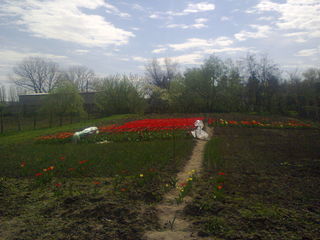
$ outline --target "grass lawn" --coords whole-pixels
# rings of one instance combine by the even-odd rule
[[[209,236],[214,239],[320,239],[319,223],[320,219],[320,191],[319,187],[320,177],[320,133],[318,129],[260,129],[256,128],[216,127],[215,136],[207,145],[204,164],[205,170],[195,192],[194,201],[185,208],[185,212],[194,223],[194,227],[198,230],[199,236]]]

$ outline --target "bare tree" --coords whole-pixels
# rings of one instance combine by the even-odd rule
[[[18,102],[18,92],[15,86],[11,85],[9,88],[8,95],[8,101],[11,102]]]
[[[13,72],[14,72],[16,76],[13,81],[16,85],[35,92],[36,93],[44,93],[48,92],[53,89],[57,81],[58,73],[58,64],[46,59],[39,57],[30,57],[23,60],[23,61],[13,68]]]
[[[6,90],[5,86],[1,85],[0,86],[0,103],[2,103],[6,102]]]
[[[95,77],[95,75],[93,71],[85,66],[72,66],[67,70],[60,75],[59,78],[60,81],[69,81],[73,83],[76,86],[80,92],[88,92],[90,88],[91,90],[92,88],[92,84]]]
[[[150,82],[152,84],[160,88],[164,89],[168,89],[170,84],[170,80],[173,80],[178,74],[178,69],[177,71],[178,63],[174,62],[172,62],[169,58],[165,58],[163,68],[157,59],[154,59],[145,66],[146,70],[146,75]]]

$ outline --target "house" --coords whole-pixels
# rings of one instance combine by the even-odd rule
[[[23,110],[23,113],[27,114],[33,112],[41,107],[45,100],[48,93],[33,93],[35,94],[31,94],[19,95],[19,103]],[[83,97],[84,103],[84,109],[89,113],[93,113],[97,111],[97,108],[95,103],[95,99],[98,92],[83,92],[79,94]]]

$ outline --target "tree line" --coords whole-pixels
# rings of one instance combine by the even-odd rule
[[[96,91],[96,107],[101,114],[143,113],[184,113],[241,112],[261,114],[278,114],[305,117],[319,121],[320,97],[320,69],[312,68],[306,70],[300,74],[297,70],[292,72],[286,73],[276,64],[266,56],[257,57],[249,54],[245,57],[237,60],[225,59],[212,55],[204,61],[202,65],[180,71],[178,63],[167,58],[162,62],[155,58],[145,65],[145,76],[133,75],[115,75],[102,78],[96,77],[93,71],[84,66],[74,66],[62,71],[57,64],[49,60],[37,57],[33,57],[25,59],[13,68],[14,76],[12,80],[16,86],[27,89],[35,93],[49,93],[46,101],[41,110],[49,116],[56,115],[61,119],[67,116],[72,117],[84,114],[83,99],[79,96],[79,92]],[[0,107],[2,113],[3,103]]]
[[[299,116],[316,120],[319,120],[320,100],[320,69],[314,68],[307,69],[300,75],[297,70],[290,72],[285,72],[276,64],[266,56],[257,57],[249,54],[244,58],[236,61],[228,59],[224,60],[216,56],[211,56],[205,60],[202,66],[186,69],[182,75],[177,69],[177,63],[172,63],[167,59],[162,66],[156,58],[146,66],[146,75],[148,84],[149,94],[147,99],[149,112],[180,112],[184,113],[189,112],[241,112],[261,114],[277,114],[293,116]]]

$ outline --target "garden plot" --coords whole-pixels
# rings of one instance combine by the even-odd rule
[[[88,139],[78,144],[73,144],[65,140],[73,134],[58,133],[35,139],[31,141],[18,144],[8,144],[1,147],[2,151],[0,193],[1,231],[1,237],[7,239],[40,239],[89,239],[93,237],[97,239],[139,239],[147,228],[158,225],[151,204],[161,201],[163,194],[175,187],[176,181],[175,174],[184,164],[193,149],[193,140],[189,131],[194,121],[185,119],[171,121],[170,126],[157,123],[157,128],[135,131],[130,126],[130,131],[115,131],[113,126],[112,132],[102,132],[101,136],[113,137],[111,144],[96,144],[96,139]],[[131,133],[136,133],[142,137],[141,132],[147,136],[138,139],[132,138]],[[162,120],[163,124],[170,121]]]
[[[0,146],[1,154],[0,171],[0,210],[0,239],[111,239],[142,239],[145,232],[162,230],[163,222],[157,216],[156,204],[160,203],[169,192],[174,191],[178,193],[172,200],[179,207],[186,206],[179,216],[194,224],[187,225],[187,234],[193,233],[192,239],[220,239],[273,239],[298,239],[302,236],[311,239],[319,239],[319,233],[315,227],[319,220],[319,193],[316,185],[319,180],[319,132],[314,125],[295,120],[268,119],[226,114],[222,114],[203,119],[214,128],[214,136],[205,149],[203,171],[201,175],[193,173],[191,168],[189,176],[183,175],[184,182],[180,182],[181,171],[190,157],[195,143],[190,133],[195,118],[157,119],[146,119],[126,123],[98,124],[100,134],[88,137],[76,144],[71,144],[71,138],[74,131],[64,131],[47,134],[35,134],[24,139],[22,135],[17,138],[10,136],[10,142]],[[175,226],[172,218],[168,226],[174,230]],[[106,140],[109,144],[95,144]],[[20,139],[19,143],[12,139]]]
[[[320,221],[320,194],[318,186],[320,174],[320,133],[318,129],[312,129],[310,125],[302,124],[298,122],[284,121],[262,127],[255,119],[238,121],[217,119],[215,123],[215,136],[208,144],[206,148],[204,165],[206,169],[197,183],[194,194],[194,201],[186,206],[184,213],[193,224],[192,228],[199,238],[218,239],[320,239],[320,234],[318,226]]]

